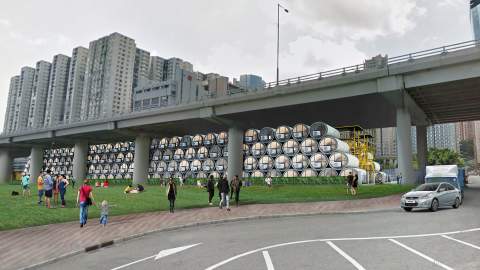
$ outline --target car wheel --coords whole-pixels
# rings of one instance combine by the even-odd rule
[[[437,199],[433,199],[431,205],[430,210],[433,212],[437,211],[439,207],[439,203]]]
[[[410,207],[404,207],[403,209],[408,212],[409,212],[413,209]]]
[[[455,200],[455,202],[453,206],[452,207],[456,209],[457,208],[460,206],[460,199],[457,197]]]

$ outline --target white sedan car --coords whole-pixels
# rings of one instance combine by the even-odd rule
[[[423,184],[402,196],[401,201],[401,207],[406,211],[410,211],[414,208],[420,208],[429,209],[432,211],[436,211],[440,208],[450,207],[457,208],[461,205],[461,192],[452,185],[445,182],[440,183],[429,183]]]

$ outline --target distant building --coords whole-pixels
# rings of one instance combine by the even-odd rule
[[[19,87],[17,90],[16,104],[13,121],[13,131],[21,130],[25,130],[27,128],[31,103],[31,99],[35,77],[35,69],[31,67],[24,67],[21,69],[20,82]]]
[[[87,63],[88,55],[88,49],[83,47],[78,47],[73,49],[69,74],[65,104],[64,113],[64,123],[74,123],[80,121],[81,117],[81,111],[84,87],[85,79],[85,75]]]
[[[52,66],[50,74],[50,82],[47,96],[47,100],[45,112],[45,122],[44,126],[48,126],[57,125],[63,122],[65,103],[68,82],[68,78],[70,67],[70,62],[71,58],[67,56],[59,54],[60,55],[55,55],[52,62]]]
[[[139,84],[144,83],[148,80],[149,76],[150,66],[150,52],[147,51],[142,49],[137,48],[136,50],[134,66],[133,77],[133,89],[135,89]]]
[[[18,118],[18,112],[16,104],[16,100],[17,96],[20,86],[20,76],[13,76],[10,81],[10,83],[8,95],[7,107],[5,116],[4,127],[4,132],[9,133],[13,132],[14,128],[14,123],[16,114]]]
[[[478,40],[480,39],[480,0],[471,0],[470,3],[470,15],[471,21],[474,37],[477,41]]]
[[[149,80],[159,82],[164,81],[164,71],[165,67],[166,59],[163,58],[158,56],[152,56],[150,59]]]
[[[245,75],[241,75],[240,78],[239,82],[238,82],[240,87],[243,88],[247,90],[259,90],[264,88],[265,83],[261,77],[257,75],[247,74]]]
[[[36,63],[36,68],[33,91],[30,102],[30,110],[29,115],[28,128],[42,128],[45,124],[45,117],[47,101],[47,96],[49,88],[50,76],[52,65],[51,63],[44,61],[40,61]]]

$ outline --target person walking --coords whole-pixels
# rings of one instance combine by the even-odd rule
[[[353,196],[352,186],[354,177],[353,176],[351,171],[347,177],[347,194],[352,194]]]
[[[168,182],[166,191],[167,197],[169,201],[170,209],[170,213],[174,213],[175,202],[177,194],[176,184],[175,183],[173,179],[173,177],[171,177]]]
[[[44,178],[43,182],[45,194],[45,198],[46,206],[47,208],[51,208],[51,199],[53,195],[53,185],[54,183],[51,175],[51,171],[52,170],[48,169]]]
[[[103,200],[101,204],[101,214],[100,219],[99,221],[102,226],[105,227],[108,221],[108,217],[109,207],[108,202],[105,200]]]
[[[229,184],[226,177],[223,177],[219,182],[219,189],[221,193],[221,200],[219,206],[220,209],[222,209],[224,205],[227,207],[227,211],[230,211],[229,202],[229,193],[230,189]]]
[[[40,173],[37,179],[37,183],[38,197],[39,198],[38,202],[39,206],[42,202],[42,198],[44,194],[44,184],[43,175],[44,174]]]
[[[57,208],[58,203],[59,193],[59,189],[58,184],[60,180],[61,176],[60,175],[56,175],[58,176],[52,178],[53,182],[53,203]]]
[[[61,207],[64,208],[66,204],[65,199],[65,195],[67,187],[69,184],[68,180],[66,179],[65,175],[61,175],[58,184],[58,188],[60,195],[61,203]]]
[[[242,181],[240,180],[238,175],[235,175],[231,183],[231,197],[233,201],[233,195],[235,195],[235,203],[238,208],[239,204],[239,196],[242,184]]]
[[[209,193],[208,202],[211,207],[212,204],[212,200],[214,196],[214,192],[215,186],[214,179],[213,175],[210,175],[209,180],[208,178],[206,189],[207,187],[207,192]]]
[[[356,196],[357,195],[358,183],[358,174],[359,173],[355,174],[352,184],[352,195]]]
[[[76,203],[80,210],[79,216],[80,220],[80,226],[81,228],[86,225],[88,217],[88,207],[95,204],[94,199],[93,192],[88,180],[89,179],[85,179],[82,186],[78,190]]]
[[[22,177],[21,182],[22,182],[22,186],[23,194],[22,192],[23,197],[25,197],[25,193],[28,193],[28,197],[30,197],[31,196],[29,184],[30,184],[30,178],[28,174],[24,174]]]

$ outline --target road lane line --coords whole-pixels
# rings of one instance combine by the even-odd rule
[[[460,240],[454,238],[446,235],[442,235],[442,237],[443,237],[450,240],[455,241],[457,242],[473,248],[480,250],[480,247],[470,243]]]
[[[204,270],[213,270],[219,268],[219,267],[236,260],[249,255],[265,250],[287,246],[303,244],[319,242],[336,241],[347,241],[370,240],[398,239],[405,238],[415,238],[436,236],[447,235],[459,234],[480,231],[480,228],[472,228],[474,229],[469,229],[449,232],[424,234],[412,235],[388,236],[368,237],[346,238],[319,239],[297,241],[282,243],[268,246],[253,250],[248,251],[226,259],[207,268]]]
[[[199,243],[195,244],[181,247],[164,250],[163,250],[156,254],[148,257],[131,262],[117,267],[110,270],[117,270],[125,268],[134,264],[135,264],[151,259],[157,260],[164,257],[177,253],[196,246],[200,245],[202,243]]]
[[[326,243],[347,260],[354,266],[359,270],[365,270],[365,268],[361,265],[353,258],[346,253],[341,249],[330,241],[327,241]]]
[[[274,270],[274,268],[273,263],[269,254],[268,251],[263,251],[262,254],[263,252],[263,257],[264,257],[267,268],[267,270]]]
[[[389,239],[390,241],[419,256],[431,262],[436,265],[441,267],[447,270],[454,270],[454,269],[422,253],[408,246],[393,239]]]

